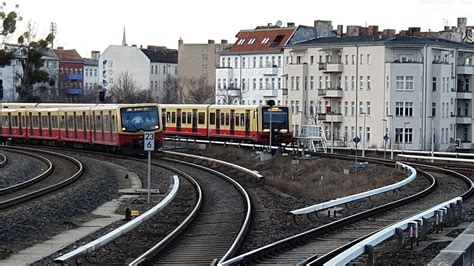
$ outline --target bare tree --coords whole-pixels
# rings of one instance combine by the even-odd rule
[[[164,84],[164,96],[162,102],[162,103],[166,103],[170,104],[175,103],[183,103],[183,84],[182,79],[174,77],[168,77]]]
[[[85,103],[98,103],[99,99],[99,91],[103,89],[101,85],[97,85],[99,86],[96,86],[88,88],[84,88],[83,93],[80,97],[79,96],[78,102]]]
[[[117,83],[113,85],[109,92],[109,96],[107,97],[107,101],[118,103],[134,103],[151,102],[153,101],[152,96],[151,90],[141,90],[136,83],[132,75],[128,72],[122,72],[119,76]]]
[[[237,104],[242,104],[245,95],[249,90],[249,86],[244,86],[250,84],[246,84],[243,86],[239,87],[235,84],[231,83],[228,87],[219,87],[219,84],[215,92],[216,97],[220,99],[222,104],[228,104],[226,105]]]
[[[192,78],[184,80],[183,82],[185,94],[185,102],[193,104],[200,104],[215,103],[215,91],[214,87],[210,86],[205,78],[201,77],[202,78]]]

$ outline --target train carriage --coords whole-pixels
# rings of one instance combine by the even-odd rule
[[[39,142],[44,141],[50,141],[57,142],[60,140],[58,118],[59,108],[35,108],[29,107],[27,108],[21,109],[23,114],[22,123],[26,132],[27,139],[31,141]]]
[[[244,140],[250,142],[258,142],[258,127],[257,123],[258,113],[258,106],[246,105],[211,105],[209,108],[209,124],[208,135],[212,138],[229,139]]]
[[[25,123],[25,114],[24,109],[10,109],[1,111],[1,115],[0,132],[4,138],[19,139],[26,139],[27,135],[27,132],[24,127]]]
[[[293,135],[291,131],[291,116],[289,113],[289,108],[286,106],[258,106],[258,114],[260,114],[258,117],[258,142],[262,144],[269,144],[270,134],[270,129],[272,133],[272,145],[279,145],[283,143],[287,144],[292,142],[293,138]]]
[[[198,137],[206,137],[207,135],[208,105],[203,104],[199,105],[185,104],[176,105],[170,104],[161,104],[162,120],[165,133],[171,135],[193,136]]]

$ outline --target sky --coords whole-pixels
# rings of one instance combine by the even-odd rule
[[[35,26],[37,38],[44,38],[48,33],[52,22],[56,23],[57,33],[54,46],[62,46],[66,49],[75,49],[84,57],[89,57],[92,50],[104,51],[108,45],[121,45],[124,26],[126,30],[126,36],[128,45],[159,45],[177,49],[179,37],[186,43],[207,43],[207,39],[214,39],[217,43],[222,39],[226,39],[233,44],[236,35],[241,29],[252,29],[259,25],[274,24],[280,19],[285,26],[287,22],[293,22],[297,25],[313,25],[315,20],[331,20],[334,28],[339,24],[344,25],[344,32],[347,25],[379,25],[379,29],[390,28],[399,30],[414,26],[422,27],[422,31],[435,31],[442,30],[444,25],[454,26],[457,22],[457,17],[467,17],[468,25],[474,25],[474,0],[395,0],[391,1],[377,0],[296,0],[292,1],[276,0],[268,0],[264,1],[252,0],[229,1],[225,0],[169,0],[165,1],[155,0],[136,0],[132,1],[114,0],[7,0],[3,11],[10,11],[18,3],[20,16],[24,17],[17,32],[23,32],[27,22],[31,21]]]

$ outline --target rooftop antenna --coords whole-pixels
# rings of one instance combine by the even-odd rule
[[[281,20],[279,20],[274,24],[278,27],[281,27],[283,24]]]
[[[55,22],[51,22],[50,29],[51,34],[55,37],[57,32],[57,26]],[[53,46],[50,48],[54,49],[54,38],[51,44]]]

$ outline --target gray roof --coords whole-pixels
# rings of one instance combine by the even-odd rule
[[[98,66],[98,62],[99,64],[98,60],[90,58],[84,58],[84,65],[89,66]]]
[[[426,45],[449,47],[450,48],[455,48],[474,49],[474,44],[470,43],[464,43],[449,41],[444,39],[399,35],[389,37],[387,36],[356,36],[334,37],[327,37],[317,38],[285,46],[290,48],[294,47],[309,46],[344,45],[366,44],[367,45],[384,45],[390,47],[405,46],[418,47],[422,47]]]
[[[142,52],[149,58],[152,63],[170,63],[177,64],[178,62],[178,51],[174,49],[158,48],[153,48],[147,49],[141,48]]]

